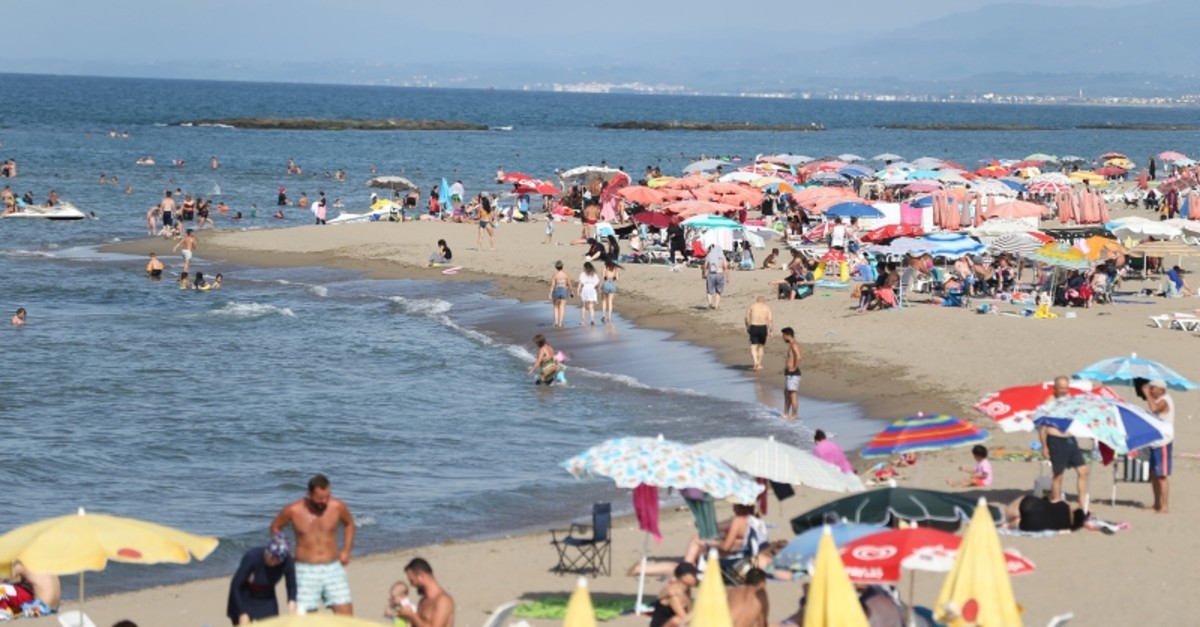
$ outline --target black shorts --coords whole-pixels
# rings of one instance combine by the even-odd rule
[[[766,345],[768,334],[768,329],[767,325],[750,325],[748,328],[749,339],[751,345]]]
[[[1075,438],[1069,437],[1047,436],[1047,450],[1051,462],[1053,474],[1058,475],[1069,469],[1084,466],[1086,462]]]

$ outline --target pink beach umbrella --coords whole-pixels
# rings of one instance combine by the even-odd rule
[[[1102,195],[1097,192],[1097,197],[1099,212],[1099,224],[1107,224],[1110,220],[1109,209],[1107,205],[1107,202]]]

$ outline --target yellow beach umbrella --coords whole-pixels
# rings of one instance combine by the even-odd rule
[[[1117,240],[1097,235],[1087,238],[1084,242],[1084,246],[1087,250],[1086,257],[1093,262],[1117,256],[1126,252],[1124,247]]]
[[[579,577],[576,588],[569,600],[563,627],[596,627],[595,612],[589,592],[586,578]]]
[[[328,614],[306,614],[304,615],[289,615],[272,618],[254,623],[257,627],[379,627],[379,623],[342,615]]]
[[[705,576],[699,585],[690,623],[691,627],[733,627],[726,593],[716,552],[715,550],[708,555]]]
[[[853,585],[846,572],[842,561],[833,540],[830,528],[826,526],[818,546],[806,599],[803,626],[808,627],[868,627],[868,622]]]
[[[195,535],[145,521],[100,514],[88,514],[82,508],[75,514],[53,518],[16,528],[0,537],[0,574],[9,574],[12,561],[19,560],[31,572],[57,575],[80,574],[80,600],[84,597],[83,572],[103,570],[109,561],[138,564],[187,563],[194,557],[202,561],[219,545],[216,538]]]
[[[994,522],[984,499],[980,500],[961,543],[952,568],[943,585],[936,602],[936,616],[938,621],[951,625],[978,625],[982,627],[1018,627],[1022,625],[1021,612],[1014,595],[1004,556]]]

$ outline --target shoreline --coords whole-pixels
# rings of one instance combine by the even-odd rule
[[[769,300],[778,327],[793,326],[805,351],[802,391],[808,398],[857,401],[867,419],[899,418],[920,411],[954,413],[990,431],[989,450],[1024,450],[1034,435],[1004,433],[969,407],[988,391],[1074,371],[1098,359],[1133,352],[1172,365],[1194,379],[1192,339],[1179,332],[1146,326],[1146,316],[1167,307],[1190,308],[1200,301],[1132,303],[1073,310],[1077,317],[1043,321],[1016,316],[988,315],[915,303],[903,310],[854,314],[846,291],[820,290],[813,298],[792,302]],[[492,281],[497,295],[528,301],[545,300],[552,261],[559,258],[576,270],[583,248],[541,245],[542,230],[536,225],[503,224],[497,233],[499,252],[475,250],[471,224],[403,223],[200,233],[199,257],[255,266],[321,266],[359,271],[371,278]],[[1130,505],[1150,498],[1147,484],[1120,484],[1117,505],[1108,504],[1109,469],[1094,467],[1091,493],[1094,513],[1108,520],[1129,521],[1134,529],[1111,537],[1085,531],[1056,539],[1001,537],[1002,545],[1018,549],[1036,563],[1039,572],[1012,580],[1029,625],[1071,609],[1084,625],[1134,617],[1121,591],[1144,580],[1118,567],[1131,551],[1159,552],[1176,544],[1200,506],[1186,498],[1200,471],[1200,463],[1192,455],[1191,421],[1197,413],[1196,394],[1177,394],[1175,497],[1171,516],[1155,516]],[[546,573],[555,560],[548,533],[531,530],[526,533],[403,549],[356,558],[349,571],[358,615],[370,617],[409,556],[426,557],[459,600],[461,623],[483,621],[485,611],[514,598],[569,593],[575,579]],[[672,331],[674,338],[710,348],[725,367],[744,369],[749,359],[741,320],[744,309],[780,272],[734,272],[721,310],[707,311],[697,269],[669,272],[662,266],[630,265],[623,274],[615,311],[640,327]],[[225,580],[218,578],[106,597],[94,605],[107,611],[145,612],[136,617],[165,616],[157,605],[184,606],[216,625],[223,605]],[[620,574],[637,559],[641,536],[629,517],[614,520],[614,575],[592,580],[592,593],[629,597],[637,582]],[[969,452],[953,449],[921,455],[920,471],[901,476],[901,484],[937,489],[969,459]],[[1028,492],[1041,464],[996,459],[996,483],[984,493],[990,499],[1004,502]],[[1163,615],[1187,616],[1186,594],[1180,594],[1190,560],[1163,560],[1163,575],[1148,592],[1159,599]],[[768,520],[775,538],[790,537],[788,518],[839,496],[801,488],[795,498],[781,504],[772,499]],[[661,522],[665,541],[650,552],[658,556],[679,555],[692,531],[690,515],[664,508]],[[433,240],[450,240],[463,270],[451,278],[421,267]],[[798,592],[792,584],[769,585],[773,623],[792,613]],[[103,246],[101,252],[169,253],[173,241],[146,240]],[[931,605],[941,577],[929,576],[917,586],[917,603]],[[782,347],[772,338],[762,373],[781,369]],[[775,395],[780,382],[774,373],[749,376]],[[1073,576],[1081,568],[1115,573],[1099,582]],[[808,427],[838,430],[818,416],[808,416],[801,405],[801,416]],[[627,616],[612,621],[613,627],[639,627],[643,621]],[[850,456],[860,471],[877,461]],[[585,516],[585,511],[563,511],[563,520]],[[160,620],[149,624],[200,623],[189,616],[187,621]],[[531,620],[533,627],[557,625],[557,621]],[[650,580],[646,590],[653,595],[661,584]],[[728,515],[727,507],[717,506],[720,519]]]

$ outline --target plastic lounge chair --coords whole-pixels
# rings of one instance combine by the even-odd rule
[[[1194,314],[1182,313],[1177,312],[1171,317],[1169,325],[1173,329],[1181,330],[1190,332],[1196,330],[1200,325],[1200,317],[1195,316]]]
[[[575,534],[590,529],[587,525],[572,523],[565,536],[559,537],[560,530],[552,530],[552,544],[558,552],[559,560],[553,571],[558,574],[590,572],[595,576],[611,576],[611,503],[595,503],[592,512],[591,537],[583,537]]]
[[[488,618],[483,625],[483,627],[505,627],[510,616],[519,604],[519,601],[511,601],[500,605],[493,610]]]
[[[1153,327],[1161,329],[1167,328],[1171,320],[1171,316],[1167,314],[1162,314],[1148,317]]]

